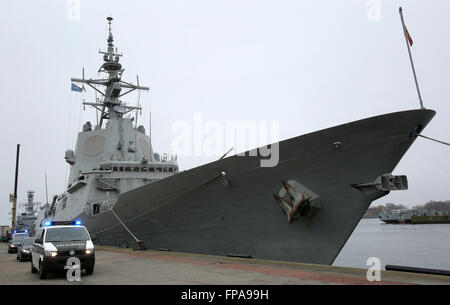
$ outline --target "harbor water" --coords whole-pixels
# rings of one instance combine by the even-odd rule
[[[368,268],[366,260],[370,257],[378,257],[381,262],[382,270],[388,264],[437,269],[450,270],[450,224],[386,224],[378,219],[362,219],[336,259],[333,265],[340,266],[364,268]]]

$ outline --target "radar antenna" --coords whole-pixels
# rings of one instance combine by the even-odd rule
[[[71,78],[72,83],[73,82],[86,84],[102,95],[103,100],[97,101],[95,103],[83,102],[83,105],[87,105],[92,106],[101,112],[99,128],[101,128],[104,119],[116,118],[120,118],[127,113],[134,110],[138,111],[142,109],[140,105],[136,106],[128,106],[119,99],[121,97],[135,90],[143,90],[148,91],[149,87],[140,86],[139,83],[136,85],[121,80],[124,70],[119,62],[123,54],[118,52],[114,44],[114,40],[111,27],[113,19],[112,17],[107,17],[109,29],[107,44],[107,51],[103,51],[99,50],[99,53],[103,55],[103,63],[98,72],[109,74],[108,77],[103,79],[84,79],[84,69],[82,79],[75,78]],[[105,87],[104,91],[100,90],[96,87],[98,85]],[[122,89],[126,89],[128,90],[122,93]]]

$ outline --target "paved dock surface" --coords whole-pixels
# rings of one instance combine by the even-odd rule
[[[157,251],[133,251],[129,249],[124,249],[108,247],[97,247],[95,271],[92,275],[82,275],[80,284],[84,285],[97,284],[113,285],[118,284],[125,284],[194,285],[198,284],[205,285],[215,284],[222,285],[296,285],[307,284],[354,284],[358,285],[375,284],[450,284],[450,277],[385,271],[381,271],[381,282],[369,282],[366,278],[366,270],[362,269],[261,260],[236,258]],[[0,284],[34,284],[71,285],[75,283],[67,281],[65,274],[49,274],[48,280],[40,280],[37,274],[32,274],[30,270],[30,262],[20,262],[16,260],[16,254],[7,254],[7,244],[0,242]]]

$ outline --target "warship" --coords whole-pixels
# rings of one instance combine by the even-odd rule
[[[416,139],[435,114],[433,110],[419,109],[385,114],[352,122],[281,141],[259,149],[275,146],[279,147],[279,161],[277,166],[261,166],[266,157],[251,150],[238,155],[225,156],[218,160],[189,170],[180,171],[175,157],[161,156],[153,151],[151,139],[129,114],[139,110],[140,106],[130,106],[120,99],[131,91],[149,89],[122,80],[123,70],[111,29],[112,18],[108,16],[109,32],[106,52],[101,52],[104,61],[99,70],[107,76],[102,79],[86,79],[72,78],[72,84],[86,85],[102,95],[95,103],[83,102],[101,112],[99,123],[95,127],[88,121],[78,134],[75,150],[66,150],[65,161],[70,164],[70,176],[66,190],[40,211],[35,227],[40,227],[51,221],[79,220],[88,228],[96,244],[123,247],[143,248],[194,253],[323,264],[332,264],[372,201],[386,195],[391,191],[408,189],[407,176],[392,175],[393,170]]]
[[[28,232],[32,230],[37,218],[36,212],[39,210],[40,203],[34,201],[34,191],[30,190],[31,191],[27,191],[27,202],[20,205],[24,208],[22,213],[16,217],[16,226],[15,230],[19,232],[23,232],[24,231]]]
[[[404,209],[390,210],[382,211],[379,215],[379,219],[385,223],[390,224],[414,224],[437,223],[450,223],[450,213],[440,212],[432,209],[420,208],[414,209]]]

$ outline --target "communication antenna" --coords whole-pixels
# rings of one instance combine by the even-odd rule
[[[97,109],[100,113],[99,122],[97,126],[101,129],[105,120],[121,118],[128,113],[132,111],[139,110],[140,107],[129,106],[120,99],[122,97],[135,90],[142,90],[149,91],[148,87],[133,84],[122,80],[122,75],[124,71],[119,59],[124,55],[118,52],[114,44],[114,40],[112,30],[112,22],[113,18],[107,16],[108,26],[107,50],[98,52],[103,55],[103,63],[98,71],[99,72],[107,74],[107,78],[93,79],[87,79],[83,76],[81,79],[77,78],[71,78],[71,81],[77,83],[86,84],[97,92],[100,96],[100,100],[97,100],[93,103],[83,101],[82,105],[88,105]],[[98,86],[106,87],[102,90],[98,89]],[[125,88],[124,92],[121,91]]]
[[[149,137],[150,153],[151,151],[152,152],[151,147],[152,139],[152,118],[151,105],[151,101],[149,96],[148,100],[149,98]],[[153,154],[151,153],[151,157],[150,155],[151,161],[153,161]]]
[[[136,129],[138,125],[138,115],[141,110],[140,103],[140,90],[138,90],[137,108],[136,110],[135,127]],[[137,82],[137,86],[139,86],[139,77],[138,75],[136,76]]]

